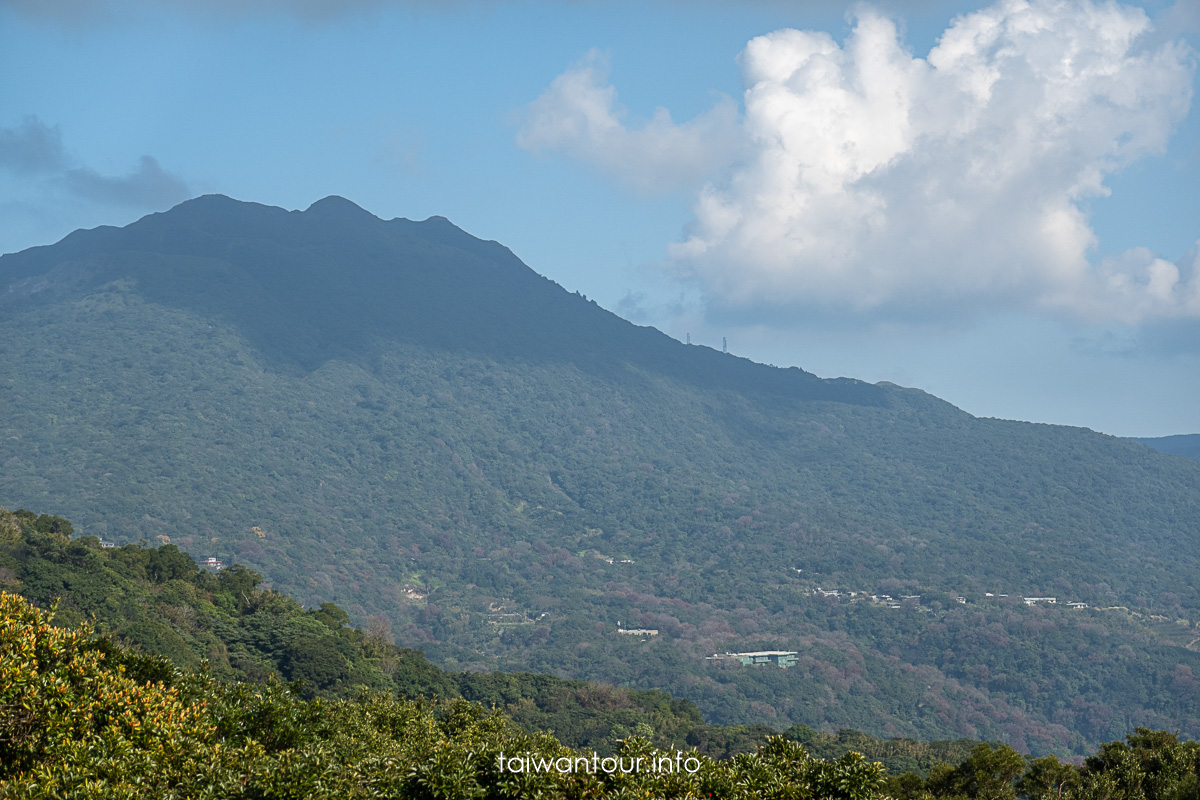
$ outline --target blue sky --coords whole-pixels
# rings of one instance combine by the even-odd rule
[[[1117,4],[1090,0],[933,0],[850,5],[838,2],[405,2],[385,0],[213,0],[196,3],[0,0],[0,253],[55,241],[76,228],[129,222],[197,194],[214,192],[293,209],[338,193],[383,218],[445,216],[474,235],[503,242],[535,270],[642,324],[762,361],[926,389],[976,415],[1085,426],[1121,436],[1200,432],[1200,114],[1194,109],[1200,4],[1190,0]]]

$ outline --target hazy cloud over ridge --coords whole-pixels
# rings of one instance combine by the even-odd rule
[[[47,179],[53,185],[64,188],[71,195],[90,201],[143,208],[163,209],[189,198],[190,190],[186,182],[179,176],[164,170],[155,158],[143,154],[135,171],[123,176],[106,176],[87,166],[72,166],[73,160],[65,151],[59,126],[48,126],[37,117],[28,116],[18,126],[0,129],[0,168],[21,176]]]
[[[64,184],[74,193],[95,201],[140,207],[168,208],[190,197],[189,188],[182,178],[163,169],[155,158],[144,154],[140,159],[138,169],[125,176],[106,176],[86,167],[68,170],[63,177]]]
[[[47,126],[39,118],[30,116],[23,119],[19,126],[8,128],[0,128],[0,167],[19,175],[33,175],[61,170],[66,166],[67,161],[59,128]]]
[[[925,59],[905,50],[893,21],[867,8],[859,12],[853,32],[841,45],[826,33],[782,30],[750,40],[740,57],[745,89],[736,138],[726,131],[690,145],[693,153],[715,150],[708,163],[713,179],[699,194],[688,234],[670,250],[677,273],[697,279],[714,305],[740,309],[805,306],[887,315],[950,313],[974,306],[1045,310],[1105,322],[1200,318],[1200,265],[1190,256],[1173,264],[1140,247],[1104,261],[1093,258],[1097,240],[1086,216],[1086,200],[1107,195],[1104,176],[1146,155],[1160,153],[1190,106],[1195,55],[1183,42],[1154,40],[1143,10],[1089,0],[1002,0],[954,20]],[[675,135],[705,138],[708,122],[674,125],[664,112],[642,131],[627,130],[609,110],[616,90],[575,69],[562,75],[531,109],[533,119],[580,118],[579,107],[600,108],[603,136],[587,125],[560,125],[542,144],[606,168],[625,179],[629,164],[650,172],[657,144]],[[716,180],[716,168],[737,158],[728,179]]]

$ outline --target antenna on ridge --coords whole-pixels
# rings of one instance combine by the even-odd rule
[[[690,346],[691,342],[690,332],[686,334],[686,343]]]
[[[728,352],[727,340],[726,337],[722,337],[723,352],[727,354]]]

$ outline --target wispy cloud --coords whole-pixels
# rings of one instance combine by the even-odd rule
[[[112,176],[104,175],[89,167],[79,164],[66,152],[59,126],[49,126],[35,116],[30,116],[14,127],[0,128],[0,168],[20,176],[43,179],[53,186],[63,188],[69,195],[97,203],[155,209],[167,208],[189,197],[191,193],[186,182],[179,176],[164,170],[156,159],[148,155],[142,156],[136,169],[126,175]]]
[[[840,44],[826,33],[785,29],[750,40],[740,57],[746,92],[734,135],[726,111],[719,126],[704,118],[677,126],[664,111],[643,129],[628,129],[612,110],[616,91],[589,62],[563,74],[531,108],[531,119],[564,120],[539,142],[603,168],[627,181],[654,172],[666,141],[685,136],[695,157],[683,160],[692,175],[709,168],[711,180],[698,194],[689,231],[670,250],[676,273],[699,281],[714,309],[772,312],[804,307],[881,316],[956,314],[971,308],[1031,309],[1111,322],[1200,317],[1200,270],[1191,258],[1173,264],[1142,248],[1099,261],[1085,203],[1108,194],[1105,177],[1148,154],[1161,153],[1191,103],[1195,53],[1182,41],[1152,36],[1152,24],[1141,9],[1090,0],[1004,0],[954,20],[925,58],[907,51],[892,20],[875,10],[860,9],[852,33]],[[732,158],[736,164],[725,178],[716,169]]]
[[[1193,0],[1175,0],[1177,1],[1158,17],[1158,27],[1167,35],[1195,34],[1200,32],[1200,5]]]
[[[517,139],[520,146],[533,152],[558,151],[589,163],[615,175],[638,190],[649,193],[666,192],[681,188],[698,188],[716,167],[735,158],[741,138],[736,105],[726,97],[705,114],[683,124],[675,124],[667,110],[659,107],[652,118],[636,128],[626,126],[627,111],[618,104],[616,89],[607,83],[608,71],[607,57],[593,50],[581,63],[556,78],[544,94],[531,104]]]

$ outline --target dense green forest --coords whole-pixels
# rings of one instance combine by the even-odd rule
[[[95,537],[70,538],[74,527],[64,518],[22,511],[0,513],[0,583],[53,599],[47,608],[0,589],[0,792],[4,797],[115,798],[320,798],[687,797],[768,798],[820,797],[835,800],[1046,800],[1184,800],[1200,790],[1200,745],[1140,727],[1123,742],[1110,742],[1077,767],[1050,756],[1033,759],[1001,744],[874,739],[854,730],[828,734],[798,725],[775,737],[764,731],[748,752],[713,754],[691,746],[663,745],[648,721],[662,722],[654,710],[694,721],[694,709],[657,692],[656,704],[629,704],[642,719],[596,752],[517,719],[530,702],[564,703],[566,683],[547,676],[456,676],[442,673],[414,653],[391,647],[381,633],[348,628],[345,614],[330,603],[308,612],[275,591],[255,588],[256,574],[237,566],[216,573],[201,569],[174,546],[103,548]],[[492,707],[455,695],[455,678],[494,701]],[[281,636],[265,648],[260,615],[268,610]],[[185,667],[178,661],[196,658],[198,646],[227,658]],[[637,699],[642,694],[590,686],[611,701]],[[713,725],[692,728],[716,739],[731,733]],[[593,716],[596,709],[577,706],[560,718]],[[608,708],[606,721],[619,719],[620,709]]]
[[[383,222],[336,198],[294,213],[209,196],[122,228],[75,233],[59,244],[0,258],[0,504],[38,508],[52,502],[84,534],[126,545],[145,542],[240,563],[312,609],[333,602],[366,631],[383,632],[447,670],[539,673],[685,697],[713,723],[860,730],[881,737],[994,739],[1033,753],[1087,753],[1139,726],[1200,735],[1200,588],[1200,463],[1085,430],[974,418],[922,392],[767,367],[631,325],[531,272],[501,245],[474,239],[443,220]],[[283,675],[291,657],[265,638],[254,647],[191,651],[238,679],[267,664]],[[784,671],[705,660],[715,652],[796,650],[799,664]],[[1056,597],[1058,604],[1026,606],[1021,596]],[[617,629],[657,629],[658,636],[624,636]]]

